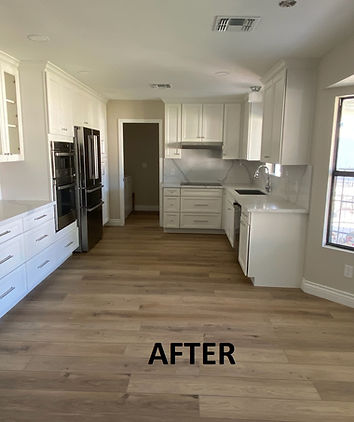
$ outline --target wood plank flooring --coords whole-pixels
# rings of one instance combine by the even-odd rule
[[[256,288],[244,276],[224,235],[204,235],[166,234],[158,227],[156,214],[137,213],[129,218],[125,227],[106,227],[102,241],[90,253],[75,255],[61,267],[0,321],[0,421],[164,422],[242,422],[354,422],[354,310],[305,294],[299,290]],[[230,342],[235,345],[237,365],[202,365],[201,352],[197,352],[197,365],[189,365],[188,356],[177,357],[176,365],[147,364],[154,342],[162,342],[168,352],[170,342]]]

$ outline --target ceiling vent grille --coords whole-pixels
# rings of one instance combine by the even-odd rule
[[[151,88],[158,89],[167,89],[171,88],[171,84],[167,83],[154,83],[150,84]]]
[[[238,32],[249,32],[253,30],[260,21],[260,17],[233,17],[217,16],[215,20],[215,24],[214,25],[213,30],[219,32],[233,31]]]

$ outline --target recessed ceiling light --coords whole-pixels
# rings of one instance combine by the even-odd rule
[[[215,72],[215,76],[220,77],[225,77],[229,75],[230,73],[227,71],[217,71],[219,72]]]
[[[36,42],[46,42],[50,40],[49,36],[41,34],[30,34],[27,36],[28,40]]]
[[[283,0],[279,2],[279,6],[285,8],[287,8],[295,6],[297,2],[296,0]]]

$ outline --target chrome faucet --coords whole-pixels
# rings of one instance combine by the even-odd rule
[[[253,177],[254,179],[258,179],[260,175],[260,171],[263,167],[264,171],[265,175],[266,173],[267,179],[265,189],[269,194],[271,191],[271,185],[270,172],[268,166],[264,164],[261,165],[259,165],[256,170]]]

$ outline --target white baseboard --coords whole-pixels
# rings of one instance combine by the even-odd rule
[[[302,282],[301,289],[306,293],[326,299],[346,306],[354,308],[354,294],[323,285],[316,283],[303,279]]]
[[[123,224],[122,225],[122,220],[120,219],[110,219],[106,225],[107,226],[122,226]]]
[[[159,206],[157,205],[135,205],[135,211],[159,211]]]

